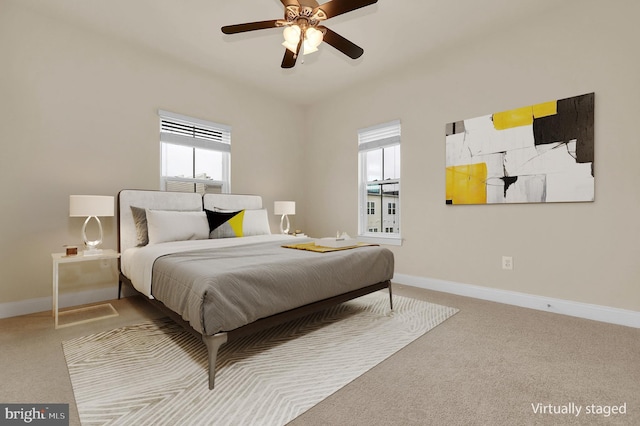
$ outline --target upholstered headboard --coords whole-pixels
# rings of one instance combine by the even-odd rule
[[[225,194],[205,194],[203,197],[204,208],[210,210],[218,209],[229,210],[254,209],[262,209],[262,197],[255,195]]]
[[[122,253],[127,249],[136,246],[137,240],[137,235],[136,228],[131,207],[135,207],[162,210],[189,211],[202,211],[202,195],[195,193],[171,192],[147,190],[122,190],[118,195],[118,235],[119,252]]]
[[[205,208],[210,210],[219,209],[227,210],[262,209],[262,197],[255,195],[223,194],[205,194],[204,197],[196,193],[171,192],[148,190],[122,190],[118,195],[118,250],[122,254],[126,249],[137,246],[137,233],[131,206],[156,210],[193,211],[201,211]]]

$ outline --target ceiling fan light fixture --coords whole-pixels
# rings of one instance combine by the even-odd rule
[[[316,48],[322,43],[323,39],[323,32],[313,27],[308,27],[305,33],[305,42],[307,42],[310,47]]]
[[[294,53],[296,53],[297,47],[300,39],[301,33],[301,28],[297,25],[287,26],[283,31],[283,34],[285,41],[281,44]]]
[[[295,54],[297,49],[297,44],[292,44],[287,41],[284,41],[282,44],[284,47],[290,51]]]
[[[305,32],[305,36],[303,44],[304,45],[303,50],[303,56],[318,51],[318,46],[322,43],[323,37],[323,33],[315,28],[313,27],[308,27]]]
[[[319,51],[318,50],[318,48],[310,45],[305,40],[304,45],[303,51],[303,55],[305,55]]]

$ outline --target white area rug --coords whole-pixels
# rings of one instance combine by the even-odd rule
[[[456,313],[456,309],[394,295],[394,311],[390,313],[388,293],[383,290],[222,346],[218,356],[215,389],[210,391],[208,385],[206,348],[203,343],[169,319],[151,321],[64,342],[63,346],[82,424],[159,425],[283,425],[295,418],[448,318]]]

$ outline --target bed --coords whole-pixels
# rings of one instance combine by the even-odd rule
[[[267,212],[263,207],[261,197],[256,195],[204,194],[138,190],[122,190],[118,195],[118,249],[121,254],[119,298],[123,282],[128,284],[170,315],[175,320],[204,341],[208,351],[209,388],[214,389],[216,356],[220,346],[234,339],[378,290],[388,289],[392,309],[391,279],[395,268],[392,251],[378,246],[367,246],[320,253],[289,248],[314,241],[313,239],[270,233]]]

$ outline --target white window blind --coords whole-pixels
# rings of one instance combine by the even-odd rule
[[[178,145],[193,146],[205,149],[211,149],[226,152],[231,152],[231,129],[229,126],[192,118],[177,114],[164,111],[159,112],[161,123],[161,141]]]

